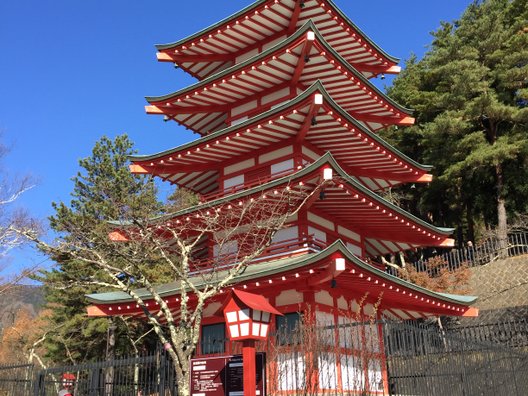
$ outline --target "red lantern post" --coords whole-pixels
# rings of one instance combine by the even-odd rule
[[[256,358],[255,341],[259,340],[262,341],[266,340],[269,334],[269,328],[273,315],[282,315],[279,311],[270,304],[263,296],[237,290],[233,289],[230,297],[224,304],[223,311],[230,340],[243,342],[243,382],[244,396],[256,396]]]

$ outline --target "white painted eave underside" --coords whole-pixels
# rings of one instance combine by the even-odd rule
[[[232,108],[290,86],[302,91],[315,83],[319,80],[335,101],[347,112],[371,131],[376,131],[385,127],[399,123],[410,111],[399,106],[387,97],[340,57],[325,43],[323,38],[315,30],[315,41],[308,43],[307,32],[312,30],[313,25],[305,25],[298,35],[282,42],[268,51],[246,62],[175,93],[159,97],[150,97],[146,99],[155,107],[149,110],[154,114],[163,114],[197,133],[204,135],[227,127],[226,121]],[[291,83],[300,61],[303,65],[297,81]],[[307,57],[308,61],[304,62],[303,48],[310,47]]]
[[[248,7],[248,11],[237,16],[233,16],[205,30],[179,42],[175,46],[164,45],[160,52],[191,57],[201,57],[202,60],[178,62],[176,57],[175,62],[183,69],[201,80],[234,65],[236,56],[242,54],[258,46],[260,42],[265,42],[275,37],[288,34],[296,2],[292,0],[265,1],[254,7]],[[355,26],[332,4],[317,0],[307,0],[300,11],[294,30],[310,20],[316,25],[330,45],[359,70],[368,78],[379,73],[373,71],[377,67],[389,67],[397,63],[397,59],[387,55],[362,32]],[[228,59],[206,59],[212,55],[229,55]]]

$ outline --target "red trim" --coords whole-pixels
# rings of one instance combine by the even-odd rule
[[[321,106],[320,104],[315,104],[315,100],[314,98],[306,115],[304,122],[299,130],[295,139],[296,143],[300,143],[305,139],[306,135],[312,126],[312,122],[317,114]]]
[[[213,62],[220,61],[225,61],[225,62],[234,60],[230,54],[207,54],[187,55],[171,53],[167,51],[163,51],[156,54],[158,61],[165,62],[179,63],[196,62],[205,62],[209,61]]]
[[[299,17],[301,9],[301,4],[304,0],[296,0],[295,3],[294,9],[287,29],[287,34],[290,35],[295,31]]]

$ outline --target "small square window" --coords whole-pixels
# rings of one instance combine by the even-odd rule
[[[282,316],[277,315],[276,318],[277,344],[282,345],[296,344],[300,343],[300,334],[299,330],[301,319],[301,315],[296,312],[292,313],[287,313]]]
[[[202,326],[201,339],[201,353],[204,354],[225,353],[225,327],[224,323],[218,323],[220,324],[204,325]]]

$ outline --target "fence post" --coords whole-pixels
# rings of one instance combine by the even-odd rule
[[[34,388],[34,393],[33,391],[34,396],[45,396],[45,389],[44,385],[45,381],[45,372],[42,370],[37,372],[35,379]],[[41,394],[41,390],[43,391]]]
[[[98,367],[94,367],[91,372],[90,377],[88,393],[88,396],[98,396],[99,394],[100,381],[101,371]]]
[[[159,395],[161,396],[165,396],[166,377],[167,363],[166,353],[162,348],[161,352],[160,361],[160,368],[161,370],[159,378]]]

